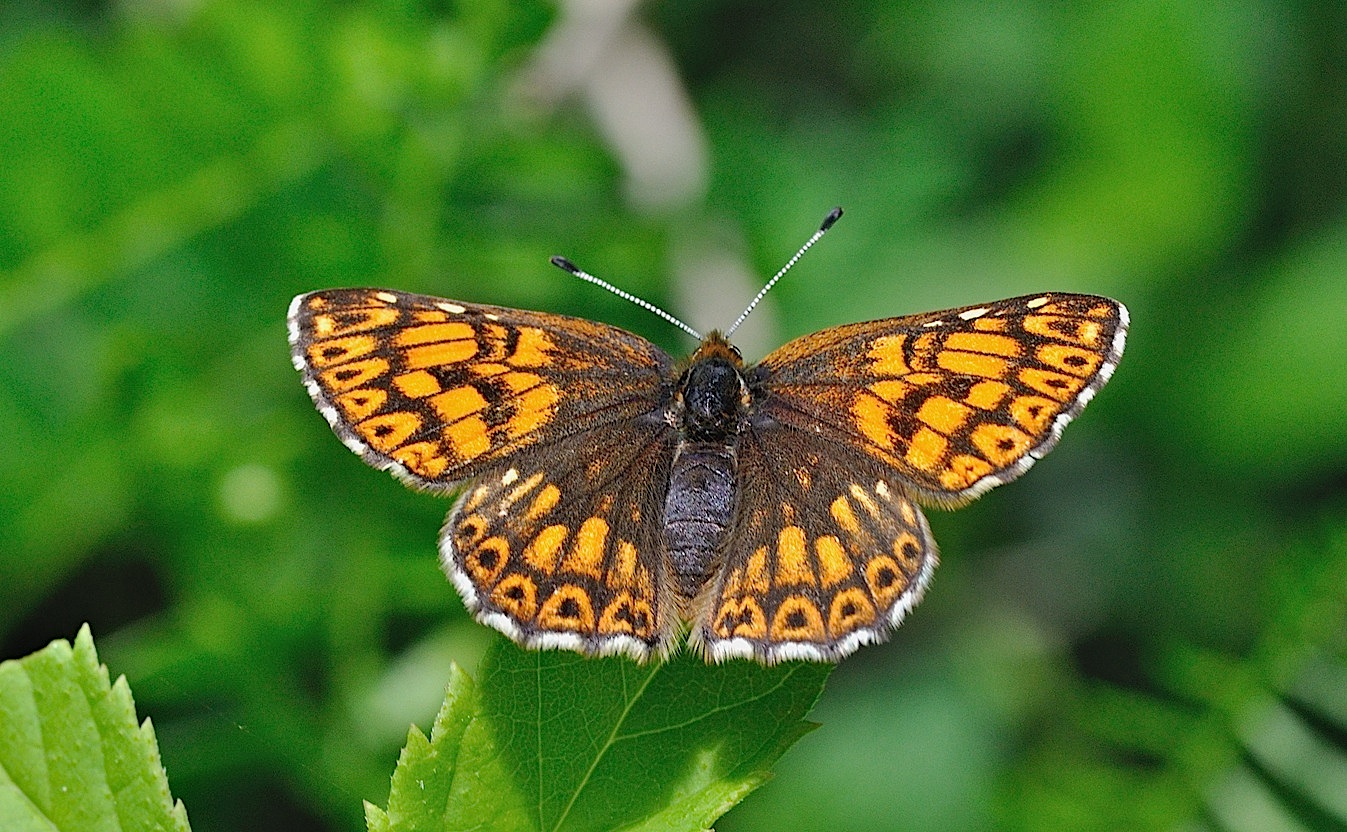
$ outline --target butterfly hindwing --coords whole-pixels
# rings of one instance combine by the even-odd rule
[[[1018,476],[1053,447],[1065,426],[1109,379],[1122,354],[1128,321],[1126,307],[1108,298],[1087,295],[1047,294],[1019,297],[978,306],[836,327],[799,338],[771,353],[757,369],[769,394],[761,406],[776,418],[801,430],[821,433],[841,445],[858,448],[890,466],[925,501],[952,504],[964,502]]]
[[[301,295],[292,302],[289,321],[292,356],[316,404],[344,443],[370,463],[418,486],[445,489],[516,452],[648,413],[660,400],[673,362],[652,343],[617,328],[570,317],[459,302],[381,289],[333,289]]]
[[[465,491],[448,518],[441,537],[441,561],[476,617],[522,644],[535,647],[560,647],[595,654],[623,653],[638,659],[669,652],[677,615],[662,554],[660,522],[676,431],[654,416],[599,427],[557,441],[542,453],[525,451],[484,471]]]
[[[700,601],[692,637],[712,659],[744,656],[767,662],[789,659],[838,660],[866,643],[882,641],[920,598],[937,562],[936,549],[924,517],[893,471],[868,456],[814,435],[761,418],[741,436],[738,455],[740,488],[736,525],[726,545],[724,565]]]

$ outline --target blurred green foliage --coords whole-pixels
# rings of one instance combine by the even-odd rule
[[[749,354],[822,326],[1054,289],[1108,293],[1131,307],[1133,332],[1117,377],[1032,474],[933,524],[945,558],[928,598],[888,646],[866,648],[839,667],[812,717],[824,724],[783,758],[777,777],[724,819],[719,829],[1347,829],[1347,252],[1347,8],[1342,3],[1162,0],[1126,3],[778,2],[552,5],[535,2],[131,0],[58,4],[19,0],[0,7],[0,636],[0,657],[21,656],[91,621],[104,662],[126,674],[157,730],[171,785],[198,829],[360,830],[362,798],[382,804],[408,724],[431,725],[453,659],[471,669],[492,636],[470,621],[436,565],[434,541],[445,501],[414,494],[364,466],[331,437],[289,365],[283,316],[294,293],[335,285],[375,285],[587,316],[631,328],[679,351],[689,345],[661,322],[546,265],[557,253],[708,328],[730,322],[755,286],[719,275],[771,274],[835,203],[848,215],[756,312]]]

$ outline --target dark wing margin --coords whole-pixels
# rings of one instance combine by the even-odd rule
[[[644,339],[614,327],[570,317],[473,304],[382,289],[332,289],[300,295],[291,304],[287,321],[293,361],[316,405],[341,440],[368,463],[420,488],[445,490],[523,449],[542,447],[602,425],[620,423],[652,412],[665,394],[673,361],[662,351]]]
[[[772,353],[755,370],[765,397],[763,404],[779,422],[858,448],[894,469],[922,501],[955,506],[1019,476],[1054,447],[1065,427],[1109,380],[1122,356],[1129,319],[1124,305],[1100,296],[1051,293],[1013,298],[983,305],[837,327],[796,339]]]

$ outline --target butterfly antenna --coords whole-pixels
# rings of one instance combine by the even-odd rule
[[[818,229],[785,264],[757,294],[738,318],[729,328],[726,332],[726,337],[734,333],[768,292],[795,264],[832,226],[843,215],[843,210],[839,207],[835,207],[825,218]]]
[[[645,300],[616,287],[609,283],[582,270],[566,258],[559,256],[554,256],[549,259],[552,264],[576,277],[601,287],[626,300],[651,312],[687,333],[700,342],[702,336],[695,330],[669,313]]]

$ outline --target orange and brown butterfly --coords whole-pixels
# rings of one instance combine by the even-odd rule
[[[666,655],[685,640],[708,659],[839,660],[864,644],[884,640],[920,598],[937,563],[936,547],[919,504],[958,505],[1017,477],[1052,448],[1064,428],[1110,378],[1123,352],[1128,316],[1124,305],[1105,297],[1049,292],[949,310],[840,326],[797,338],[750,366],[719,332],[708,335],[689,359],[679,362],[645,339],[615,327],[582,319],[377,289],[334,289],[299,295],[289,309],[292,356],[314,401],[341,440],[369,463],[419,488],[459,495],[441,534],[441,563],[476,618],[526,646],[646,658]]]

